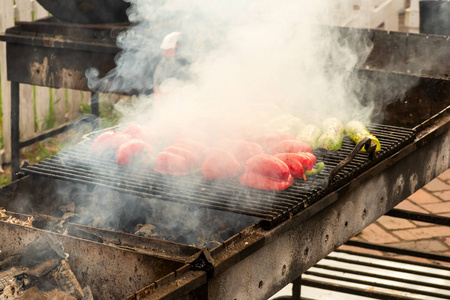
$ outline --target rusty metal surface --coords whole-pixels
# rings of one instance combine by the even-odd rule
[[[313,206],[270,231],[256,229],[254,233],[263,236],[264,246],[208,281],[209,299],[266,299],[291,282],[315,263],[373,222],[400,202],[450,167],[450,117],[444,117],[434,128],[427,131],[412,144],[396,154],[383,165],[368,171],[334,193],[322,199],[330,204],[327,208],[315,211]],[[442,131],[438,136],[435,131]],[[214,259],[220,260],[219,256]]]
[[[128,296],[182,267],[182,263],[158,258],[115,247],[57,234],[37,229],[0,222],[0,238],[2,242],[0,246],[1,253],[0,260],[17,253],[39,237],[45,236],[51,239],[55,239],[61,243],[65,252],[69,255],[68,262],[81,285],[90,287],[96,299],[120,299]]]
[[[365,68],[388,71],[395,73],[445,79],[449,79],[450,61],[450,39],[446,36],[431,35],[389,31],[373,29],[364,29],[341,27],[333,27],[327,29],[333,32],[337,32],[339,41],[346,44],[357,53],[365,55],[363,51],[359,51],[362,44],[372,46],[372,50],[367,57],[360,57],[364,62],[361,68]]]
[[[80,225],[68,222],[63,219],[41,214],[28,215],[9,211],[5,213],[9,216],[25,221],[33,216],[33,227],[58,233],[63,232],[70,236],[93,241],[99,243],[116,246],[120,248],[127,249],[140,253],[187,264],[194,260],[197,253],[201,252],[201,249],[195,247],[152,238],[103,229]]]
[[[89,91],[85,75],[85,71],[90,68],[97,68],[102,76],[115,67],[114,58],[119,51],[119,49],[112,53],[83,50],[65,49],[49,47],[33,46],[28,46],[20,44],[8,43],[7,48],[8,74],[8,80],[22,83],[59,88],[63,87],[73,89]]]
[[[362,69],[358,71],[358,78],[364,83],[364,87],[359,96],[364,101],[374,105],[372,121],[383,124],[412,128],[427,120],[437,113],[450,105],[450,79],[424,77],[413,75],[396,73],[370,69]]]

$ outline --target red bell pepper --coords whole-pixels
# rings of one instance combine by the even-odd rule
[[[233,154],[240,163],[243,164],[250,158],[256,155],[264,153],[262,147],[258,144],[254,142],[250,142],[242,139],[221,139],[217,144],[217,146],[226,150]]]
[[[94,153],[99,153],[99,154],[105,151],[111,150],[116,151],[119,146],[124,143],[130,140],[132,138],[128,135],[115,132],[117,131],[112,130],[108,130],[101,134],[94,140],[92,145],[92,149]]]
[[[310,146],[306,143],[298,140],[292,139],[290,140],[284,140],[282,141],[276,146],[272,149],[272,154],[283,153],[291,153],[308,152],[312,153],[312,150]]]
[[[192,170],[191,163],[187,159],[183,157],[170,152],[161,152],[157,154],[154,165],[154,171],[163,174],[176,175],[176,176],[189,174]]]
[[[119,133],[124,134],[131,136],[132,138],[141,140],[152,145],[156,144],[156,136],[152,133],[150,129],[137,124],[131,124],[126,128]]]
[[[259,189],[268,190],[283,190],[291,186],[293,182],[293,178],[290,174],[287,179],[283,180],[278,180],[270,178],[260,174],[249,172],[245,172],[247,173],[242,174],[240,178],[240,184],[244,185]]]
[[[300,152],[302,153],[296,153],[299,155],[299,159],[303,166],[305,172],[306,171],[311,171],[313,168],[314,163],[313,162],[311,159],[310,155],[306,154],[308,153]]]
[[[238,176],[242,171],[242,167],[236,158],[232,154],[225,150],[220,148],[209,148],[205,153],[205,160],[201,167],[201,171],[205,179],[212,180],[217,179],[232,178]]]
[[[168,152],[181,156],[185,158],[191,163],[193,168],[199,166],[200,164],[200,160],[198,156],[194,153],[191,151],[187,149],[175,146],[170,146],[163,149],[164,152]]]
[[[280,153],[275,155],[275,157],[276,157],[283,161],[289,167],[290,171],[291,174],[293,178],[303,178],[304,172],[303,166],[301,162],[304,161],[304,157],[296,153]]]
[[[136,139],[132,139],[126,142],[119,146],[116,153],[116,160],[117,164],[122,165],[129,165],[132,161],[137,160],[142,163],[149,164],[153,163],[153,151],[151,146],[140,140]]]
[[[313,163],[315,164],[317,161],[317,159],[315,155],[309,152],[303,152],[303,154],[310,158]]]
[[[288,179],[290,175],[290,171],[288,166],[284,162],[278,158],[274,156],[266,154],[259,154],[247,160],[244,166],[245,173],[255,173],[271,179],[284,181]]]
[[[191,139],[185,138],[183,139],[179,139],[174,142],[173,146],[186,149],[194,153],[197,157],[201,159],[203,156],[203,154],[207,148],[207,146],[202,143],[196,141]]]
[[[265,152],[268,153],[272,153],[272,149],[278,145],[281,141],[286,140],[291,140],[296,138],[292,135],[293,134],[278,132],[273,132],[259,136],[253,140],[255,142],[262,146]]]

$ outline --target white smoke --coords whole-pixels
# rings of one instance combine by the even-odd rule
[[[357,116],[360,120],[370,115],[371,107],[363,107],[355,94],[361,87],[353,72],[369,52],[370,44],[363,40],[358,50],[352,49],[329,28],[321,24],[333,17],[334,10],[330,9],[328,1],[289,0],[285,1],[261,0],[227,1],[211,0],[179,1],[153,1],[131,0],[131,6],[128,12],[129,18],[134,25],[128,32],[120,37],[119,45],[123,50],[117,60],[117,67],[104,78],[97,78],[94,73],[88,74],[90,86],[98,89],[107,84],[109,88],[125,91],[149,91],[153,86],[152,72],[161,58],[160,45],[163,37],[173,31],[180,31],[183,36],[177,53],[188,63],[189,81],[173,81],[170,95],[156,117],[149,113],[148,103],[152,101],[152,96],[142,97],[133,108],[122,111],[125,121],[136,120],[138,111],[141,118],[157,120],[164,119],[181,120],[186,123],[200,117],[226,122],[236,116],[245,117],[249,107],[253,108],[262,103],[277,104],[282,110],[295,114],[311,116],[318,115],[325,117],[330,115],[347,119]]]

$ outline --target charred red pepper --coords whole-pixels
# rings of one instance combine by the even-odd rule
[[[258,144],[254,142],[250,142],[242,139],[224,139],[217,142],[217,146],[226,150],[233,154],[240,163],[243,164],[250,158],[258,154],[262,154],[264,152],[262,147]]]
[[[259,154],[247,160],[244,167],[245,172],[252,173],[256,173],[261,175],[267,177],[277,180],[286,180],[290,176],[290,172],[289,168],[283,161],[276,157],[271,155],[265,154]]]
[[[297,153],[299,157],[299,159],[303,166],[305,172],[306,171],[311,171],[313,168],[314,163],[313,162],[309,154],[303,152],[301,153]]]
[[[132,139],[129,135],[118,133],[116,131],[112,130],[108,130],[98,136],[94,141],[92,145],[92,148],[93,152],[98,153],[102,153],[102,152],[111,150],[116,151],[119,146],[124,143]]]
[[[207,146],[202,143],[198,142],[194,140],[185,138],[186,139],[178,139],[178,140],[174,142],[173,146],[186,149],[194,153],[197,157],[201,159],[203,157],[203,153],[207,150]]]
[[[148,164],[152,164],[154,159],[153,156],[153,151],[151,146],[144,142],[140,140],[136,139],[132,139],[119,146],[116,153],[116,160],[117,164],[122,165],[127,165],[134,161],[138,160],[141,163]]]
[[[295,138],[292,134],[279,132],[273,132],[259,136],[253,140],[255,142],[262,146],[265,152],[268,153],[272,153],[273,148],[277,146],[281,141],[286,140],[291,140]]]
[[[210,148],[204,153],[205,159],[201,167],[201,171],[204,178],[209,180],[229,178],[237,177],[242,171],[242,167],[234,155],[227,151],[223,149],[219,148]]]
[[[188,150],[178,147],[172,146],[166,148],[156,156],[155,162],[154,171],[159,173],[173,175],[187,175],[194,169],[198,166],[199,160],[197,156],[192,152]]]
[[[157,140],[156,136],[152,133],[150,129],[137,124],[131,124],[126,128],[119,133],[124,134],[131,136],[132,138],[141,140],[152,145],[154,145],[157,141],[155,140]]]
[[[187,159],[192,165],[194,167],[196,167],[200,165],[200,158],[193,152],[187,149],[175,146],[169,146],[171,147],[166,147],[163,151],[165,152],[169,152],[183,157]]]
[[[245,172],[240,178],[240,183],[244,185],[260,189],[269,190],[282,190],[292,185],[293,181],[293,178],[290,173],[289,167],[281,160],[273,156],[266,154],[259,154],[247,160],[244,166]]]
[[[272,154],[283,153],[291,153],[308,152],[312,153],[312,150],[310,146],[306,143],[298,140],[292,139],[290,140],[284,140],[282,141],[276,146],[272,149]]]
[[[280,153],[275,155],[275,157],[276,157],[283,161],[289,168],[291,174],[293,178],[303,178],[304,173],[304,169],[302,163],[300,162],[304,161],[304,157],[296,153]]]
[[[242,174],[240,178],[240,184],[244,185],[259,189],[268,190],[283,190],[291,186],[293,182],[293,178],[290,174],[286,180],[278,180],[267,177],[260,174],[254,173],[249,173],[245,172],[247,173]]]

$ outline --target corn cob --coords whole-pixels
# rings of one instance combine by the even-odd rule
[[[376,144],[376,148],[375,151],[380,151],[381,149],[381,145],[378,139],[369,132],[365,125],[358,121],[350,121],[345,127],[345,134],[356,144],[357,144],[365,137],[369,137],[372,141],[372,142]],[[363,146],[360,151],[364,152],[366,151]]]
[[[298,133],[296,139],[305,142],[311,146],[311,148],[315,148],[316,147],[317,139],[319,138],[321,134],[321,130],[319,127],[312,124],[308,124],[303,127]]]
[[[342,123],[338,119],[334,118],[326,118],[323,122],[322,134],[317,141],[316,148],[321,148],[329,150],[338,150],[341,148],[344,135],[344,127]]]

